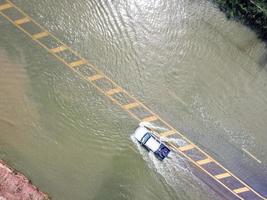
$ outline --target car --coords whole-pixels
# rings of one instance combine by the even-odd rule
[[[163,160],[167,157],[170,152],[170,150],[164,142],[159,141],[153,132],[152,130],[147,127],[140,125],[139,126],[135,131],[134,136],[135,138],[146,150],[151,151],[155,154],[156,158],[157,158],[162,161]]]

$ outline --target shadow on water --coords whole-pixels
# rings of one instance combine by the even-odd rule
[[[263,54],[260,58],[258,63],[260,67],[265,69],[267,72],[267,53]]]

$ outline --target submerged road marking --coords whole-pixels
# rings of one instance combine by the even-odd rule
[[[170,130],[160,133],[160,137],[166,137],[172,135],[176,133],[176,130]]]
[[[18,25],[26,24],[24,23],[30,22],[30,19],[28,17],[24,17],[26,18],[19,19],[14,22]]]
[[[189,145],[183,146],[178,148],[179,150],[183,152],[186,151],[190,150],[196,147],[194,146],[196,145],[190,144]]]
[[[157,116],[152,115],[152,116],[147,117],[142,120],[144,122],[152,122],[157,120],[158,119]]]
[[[55,53],[56,53],[67,50],[67,47],[63,45],[60,46],[55,48],[52,48],[51,51]]]
[[[234,189],[233,191],[238,194],[240,193],[247,192],[250,190],[246,187],[241,187],[243,188]]]
[[[211,157],[204,151],[190,140],[183,134],[177,130],[155,113],[145,105],[120,86],[106,75],[94,65],[90,63],[67,45],[60,40],[54,35],[50,33],[42,26],[9,0],[6,0],[6,3],[0,5],[0,14],[20,30],[30,37],[33,40],[42,47],[64,64],[69,67],[72,71],[79,75],[83,80],[88,81],[96,88],[96,90],[105,95],[113,102],[123,108],[123,104],[112,96],[113,94],[121,92],[130,100],[139,104],[149,115],[142,120],[142,117],[138,116],[137,114],[133,113],[131,109],[124,109],[128,114],[134,118],[139,122],[144,121],[150,122],[159,121],[165,125],[168,130],[175,130],[176,135],[179,136],[189,144],[182,147],[170,142],[167,142],[170,146],[180,154],[186,158],[197,167],[216,181],[224,188],[240,199],[246,199],[238,194],[248,189],[249,190],[245,192],[251,192],[255,195],[262,199],[266,200],[267,199],[260,194],[243,181],[228,170],[217,161]],[[226,183],[222,182],[220,178],[216,178],[216,176],[212,174],[206,169],[205,170],[203,162],[193,160],[190,156],[189,151],[191,148],[197,151],[205,156],[219,168],[225,171],[223,172],[230,174],[232,178],[239,182],[242,187],[234,190],[229,187]],[[80,59],[77,61],[85,60],[87,67],[92,69],[97,73],[89,77],[83,74],[77,69],[80,65],[70,64],[78,61],[68,62],[57,54],[58,51],[44,44],[41,39],[41,38],[45,37],[49,38],[60,46],[64,46],[74,55]],[[41,32],[33,35],[28,31],[24,28],[18,24],[10,17],[4,12],[7,9],[16,9],[23,17],[31,19],[29,23],[33,23],[37,28],[41,29]],[[107,91],[105,90],[95,83],[95,80],[102,80],[102,78],[113,86],[114,88]],[[117,91],[116,88],[120,88]]]
[[[259,163],[262,163],[262,161],[256,158],[258,157],[255,156],[247,150],[243,148],[242,149],[243,151],[248,154],[248,155]]]
[[[198,164],[201,165],[202,165],[212,162],[212,159],[208,158],[205,159],[197,161]]]
[[[2,11],[12,7],[12,5],[8,3],[0,5],[0,11]]]
[[[104,78],[105,77],[101,74],[95,74],[97,75],[90,76],[89,75],[88,80],[92,81],[96,81],[96,80]]]
[[[221,179],[226,178],[232,176],[230,174],[226,172],[227,173],[224,173],[216,175],[214,176],[218,179]]]
[[[42,38],[45,37],[49,36],[49,33],[45,31],[43,32],[41,32],[36,34],[32,36],[33,38],[33,39],[37,40]]]
[[[84,59],[80,59],[82,60],[78,60],[71,63],[70,64],[71,67],[75,67],[86,64],[88,62]],[[54,50],[55,52],[55,49]]]
[[[136,107],[139,106],[139,103],[135,102],[131,103],[121,106],[125,109],[131,109]]]
[[[112,89],[111,89],[105,93],[108,95],[112,95],[123,92],[122,88],[114,88]]]

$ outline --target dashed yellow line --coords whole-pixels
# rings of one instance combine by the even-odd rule
[[[134,118],[139,121],[153,122],[158,121],[162,122],[169,130],[159,134],[166,137],[174,134],[178,135],[188,143],[183,146],[178,146],[170,142],[167,143],[173,148],[177,150],[181,154],[201,170],[207,174],[216,181],[222,185],[226,189],[234,195],[240,199],[245,199],[238,194],[242,194],[244,192],[252,192],[260,198],[266,200],[266,198],[262,196],[252,188],[228,170],[218,162],[211,157],[199,147],[174,128],[168,123],[156,114],[141,102],[133,96],[107,76],[95,66],[90,63],[67,45],[65,44],[55,36],[47,31],[44,27],[39,24],[9,0],[6,0],[6,3],[0,5],[0,13],[9,21],[15,26],[30,37],[33,40],[67,66],[76,73],[83,79],[90,82],[96,89],[98,91],[107,96],[110,100],[118,105]],[[124,105],[112,96],[118,93],[122,93],[126,95],[134,104],[131,105],[137,105],[143,108],[150,116],[143,119],[132,112],[132,108],[128,103],[128,106]],[[224,173],[215,175],[212,174],[204,168],[205,164],[209,163],[212,162],[225,171]],[[227,177],[232,177],[236,179],[243,186],[234,190],[221,181],[223,179]],[[80,59],[70,62],[68,62],[58,55],[59,52],[67,50],[67,49],[77,57]],[[23,18],[15,21],[3,12],[8,9],[15,9],[22,14]],[[76,69],[80,66],[85,64],[89,67],[95,70],[95,74],[89,77],[84,75]],[[21,25],[25,23],[33,23],[37,27],[41,29],[39,33],[32,35],[25,29]],[[198,161],[193,160],[188,153],[192,148],[207,157],[205,159]],[[40,39],[44,37],[50,37],[58,43],[57,47],[51,48],[42,43]],[[97,80],[101,80],[104,79],[110,83],[114,87],[106,91],[99,86],[94,82]]]
[[[142,120],[144,122],[152,122],[157,120],[158,119],[157,116],[153,115],[148,117],[147,117]]]
[[[82,60],[75,61],[71,63],[70,64],[71,67],[75,67],[86,64],[88,62],[84,59],[80,59]],[[55,51],[55,49],[52,49],[52,51]]]
[[[43,31],[45,32],[42,32],[35,34],[31,37],[33,37],[33,39],[37,40],[42,38],[45,37],[49,36],[49,33],[47,31]]]
[[[130,109],[134,108],[139,106],[139,103],[135,102],[131,103],[121,106],[123,107],[123,108],[127,110]]]
[[[57,53],[67,50],[67,47],[63,45],[62,45],[58,47],[56,47],[50,50],[54,53]]]
[[[212,162],[212,159],[208,158],[204,159],[196,162],[200,165],[202,165]]]
[[[114,88],[112,89],[111,89],[105,93],[108,95],[112,95],[123,92],[122,88]]]
[[[26,24],[24,23],[30,22],[30,19],[28,17],[24,17],[26,18],[19,19],[14,22],[18,25]]]
[[[243,151],[248,154],[248,155],[259,163],[262,163],[262,161],[260,160],[255,156],[247,150],[243,148],[242,149]]]
[[[246,187],[241,187],[243,188],[234,189],[233,191],[238,194],[240,193],[247,192],[250,190]]]
[[[186,151],[190,150],[196,147],[194,146],[196,145],[190,144],[183,146],[178,148],[179,150],[183,152]]]
[[[160,133],[160,137],[166,137],[172,135],[176,133],[176,130],[170,130]]]
[[[97,75],[90,76],[89,75],[88,80],[93,81],[95,81],[103,78],[106,77],[101,74],[95,74]]]
[[[8,3],[4,3],[6,4],[0,5],[0,11],[2,11],[12,7],[12,5]]]
[[[231,176],[230,174],[226,172],[227,173],[223,173],[221,174],[215,175],[215,178],[219,179],[223,179]]]

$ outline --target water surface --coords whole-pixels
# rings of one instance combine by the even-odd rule
[[[209,1],[122,1],[42,0],[37,3],[33,0],[14,0],[15,3],[41,24],[96,65],[114,80],[125,88],[205,150],[234,173],[261,189],[267,187],[267,145],[266,147],[267,95],[266,46],[247,28],[236,22],[230,21]],[[187,161],[177,155],[173,155],[173,159],[163,163],[159,162],[142,150],[131,140],[131,136],[138,123],[63,65],[0,16],[0,157],[29,177],[37,185],[54,199],[88,199],[92,200],[115,199],[132,199],[145,200],[166,199],[203,200],[225,199],[193,174]],[[259,159],[260,164],[241,149],[246,149]]]

